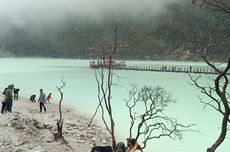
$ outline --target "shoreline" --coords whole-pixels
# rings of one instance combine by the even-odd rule
[[[38,102],[33,103],[25,98],[19,97],[19,100],[13,100],[12,113],[5,113],[0,115],[0,149],[11,151],[30,152],[40,151],[53,152],[59,151],[66,152],[88,152],[94,145],[103,146],[110,145],[110,137],[108,133],[100,126],[98,122],[94,120],[90,128],[88,125],[91,118],[81,113],[77,110],[71,108],[67,106],[62,106],[62,112],[64,121],[63,126],[63,135],[65,139],[70,145],[61,144],[61,141],[54,141],[54,138],[53,134],[56,130],[56,120],[59,119],[58,103],[45,104],[47,111],[40,113],[39,106]]]

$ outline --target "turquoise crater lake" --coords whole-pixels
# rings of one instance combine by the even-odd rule
[[[165,138],[150,141],[144,152],[205,152],[208,147],[212,145],[218,136],[220,131],[222,116],[214,110],[208,107],[203,110],[203,105],[199,102],[198,95],[201,95],[200,90],[188,84],[189,76],[184,73],[148,72],[137,71],[116,70],[115,72],[120,78],[116,82],[120,85],[113,88],[113,96],[112,100],[114,108],[114,112],[116,125],[117,139],[124,142],[128,134],[129,122],[124,100],[128,97],[127,89],[130,88],[129,84],[147,85],[156,86],[162,86],[173,95],[177,102],[168,106],[167,114],[178,119],[178,121],[187,124],[192,123],[198,125],[193,128],[199,130],[199,133],[193,132],[184,133],[184,138],[180,141]],[[63,104],[73,107],[77,110],[89,116],[92,116],[98,103],[97,98],[97,85],[95,79],[94,70],[89,68],[89,60],[55,59],[39,59],[35,58],[31,59],[17,58],[2,58],[0,61],[0,89],[3,90],[9,84],[13,83],[16,87],[20,88],[19,97],[28,97],[32,94],[39,95],[39,89],[42,88],[47,95],[50,91],[53,96],[52,102],[58,103],[59,98],[59,94],[55,86],[61,86],[61,81],[62,75],[66,82],[66,86],[63,90],[64,94],[64,99]],[[127,61],[127,64],[132,65],[187,65],[205,65],[204,63],[182,62],[166,62],[160,61],[156,62],[152,61]],[[217,150],[217,152],[230,152],[229,139],[225,139],[222,145]],[[206,80],[202,79],[202,83],[206,83]],[[228,133],[228,137],[230,137],[230,133]]]

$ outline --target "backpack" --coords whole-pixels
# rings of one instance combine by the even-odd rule
[[[94,146],[91,150],[90,152],[113,152],[112,147],[110,146]]]

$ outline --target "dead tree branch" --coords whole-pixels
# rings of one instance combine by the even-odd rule
[[[193,76],[189,75],[192,82],[191,84],[195,86],[201,90],[201,92],[211,99],[211,101],[204,101],[200,98],[201,103],[212,108],[219,112],[223,116],[221,126],[221,131],[219,136],[212,146],[206,150],[208,151],[206,152],[214,152],[220,145],[224,140],[226,136],[228,129],[227,130],[228,125],[230,122],[230,108],[229,95],[227,92],[227,87],[229,83],[229,81],[227,73],[229,72],[230,66],[230,58],[229,58],[226,66],[223,71],[215,65],[216,64],[209,62],[205,56],[202,57],[207,64],[208,65],[215,70],[217,74],[218,74],[214,80],[214,87],[208,86],[208,87],[198,84],[198,79],[202,76]]]
[[[111,54],[108,56],[106,56],[105,50],[107,50],[105,48],[101,49],[103,50],[103,62],[105,65],[107,57],[109,57],[108,58],[108,66],[105,74],[105,70],[103,66],[101,70],[102,71],[96,71],[95,73],[96,83],[97,81],[98,99],[99,103],[93,116],[90,123],[90,125],[97,112],[100,107],[102,111],[102,119],[106,127],[112,138],[112,146],[114,151],[116,151],[115,129],[115,124],[113,116],[112,105],[112,100],[111,102],[112,96],[112,86],[114,85],[113,80],[113,74],[114,76],[113,69],[113,65],[112,65],[115,53],[117,52],[117,26],[115,26],[114,35],[114,42]],[[109,122],[111,124],[108,124],[105,117],[108,116]],[[105,112],[106,110],[106,114]]]
[[[192,0],[193,4],[196,3],[200,2],[199,3],[201,7],[202,6],[210,7],[219,12],[226,14],[230,14],[230,4],[229,0]]]
[[[59,87],[56,86],[56,88],[57,88],[59,92],[61,97],[60,96],[59,107],[59,116],[60,114],[59,120],[58,118],[56,125],[57,123],[57,130],[58,132],[54,134],[56,140],[57,139],[63,139],[63,133],[62,135],[63,127],[63,123],[64,119],[62,117],[62,106],[61,106],[63,98],[63,93],[61,89],[65,87],[66,83],[63,79],[63,76],[62,79],[62,85]]]
[[[177,122],[177,120],[169,117],[164,114],[165,110],[169,104],[175,102],[172,98],[171,94],[170,94],[161,87],[157,87],[153,88],[151,87],[145,86],[139,89],[135,86],[132,86],[132,88],[129,92],[129,97],[126,101],[126,105],[129,110],[129,116],[131,120],[130,134],[129,138],[131,138],[135,129],[137,129],[135,135],[135,140],[143,139],[141,148],[144,149],[146,146],[148,141],[152,139],[158,139],[162,137],[168,137],[174,139],[178,138],[181,139],[182,137],[182,133],[186,131],[191,131],[191,125],[183,125]]]
[[[97,106],[93,116],[90,121],[90,122],[88,126],[91,126],[93,120],[97,113],[99,108],[101,108],[102,113],[101,117],[102,116],[103,123],[105,124],[106,128],[110,134],[111,136],[112,134],[108,125],[105,119],[104,108],[103,103],[104,99],[103,101],[104,97],[103,99],[104,95],[105,97],[104,93],[102,97],[101,94],[101,90],[104,90],[104,69],[102,68],[101,72],[96,72],[95,70],[95,76],[97,84],[98,95],[98,99],[99,103],[98,106]],[[100,83],[99,78],[101,78],[101,82]],[[98,75],[99,73],[99,77]]]

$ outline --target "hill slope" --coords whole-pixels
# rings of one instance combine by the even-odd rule
[[[155,15],[147,14],[149,15],[130,16],[126,15],[120,16],[115,16],[112,14],[105,14],[103,19],[98,21],[82,16],[71,16],[58,23],[48,23],[36,24],[32,22],[28,22],[23,26],[19,26],[4,22],[0,22],[0,26],[4,27],[0,35],[0,48],[1,56],[32,57],[79,58],[96,58],[100,57],[103,50],[110,51],[113,43],[114,25],[118,25],[118,35],[119,51],[117,54],[117,58],[132,59],[170,60],[200,60],[201,50],[201,44],[209,49],[208,54],[215,60],[222,61],[225,56],[230,54],[229,21],[216,14],[211,13],[209,10],[201,10],[187,3],[181,4],[175,3],[171,3],[166,6],[167,10]]]

